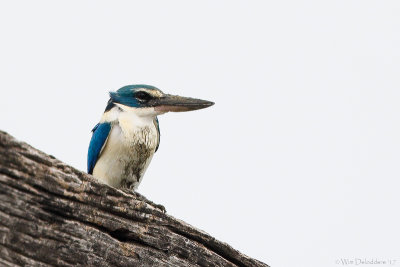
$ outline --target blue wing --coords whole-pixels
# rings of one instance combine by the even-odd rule
[[[154,123],[157,129],[158,136],[158,140],[157,145],[155,151],[156,153],[159,147],[160,141],[160,133],[159,122],[157,117],[155,117]]]
[[[99,156],[102,149],[105,144],[110,132],[111,128],[111,123],[99,123],[93,128],[92,132],[93,132],[91,140],[89,145],[88,154],[87,169],[89,174],[92,174],[94,168]]]

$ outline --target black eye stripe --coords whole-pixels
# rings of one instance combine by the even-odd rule
[[[135,96],[135,98],[139,100],[140,101],[141,101],[145,102],[150,100],[151,98],[152,100],[152,96],[149,94],[145,92],[141,91],[137,92],[136,92],[134,96]]]

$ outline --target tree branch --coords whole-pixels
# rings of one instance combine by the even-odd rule
[[[73,168],[46,154],[33,148],[25,143],[16,140],[5,132],[0,131],[0,266],[7,266],[218,266],[267,266],[266,264],[246,256],[228,245],[193,227],[164,213],[153,203],[137,193],[129,194],[98,182],[91,176]]]

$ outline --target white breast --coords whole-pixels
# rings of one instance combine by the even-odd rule
[[[151,160],[155,151],[158,141],[158,133],[154,121],[155,116],[143,116],[143,109],[139,112],[134,112],[138,109],[121,110],[116,107],[109,111],[110,114],[105,113],[103,117],[105,122],[109,118],[113,118],[111,132],[102,151],[93,171],[94,176],[104,182],[114,187],[121,188],[136,189],[140,183],[141,179]]]

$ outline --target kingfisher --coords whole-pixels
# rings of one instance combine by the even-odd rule
[[[89,174],[91,174],[102,182],[114,187],[132,191],[137,189],[150,162],[154,154],[158,149],[160,142],[160,130],[157,116],[169,112],[179,112],[196,110],[206,108],[211,106],[215,103],[209,101],[186,97],[177,96],[163,93],[161,90],[153,86],[142,84],[123,86],[115,92],[109,92],[110,98],[100,121],[92,130],[92,135],[88,150],[87,169]]]

